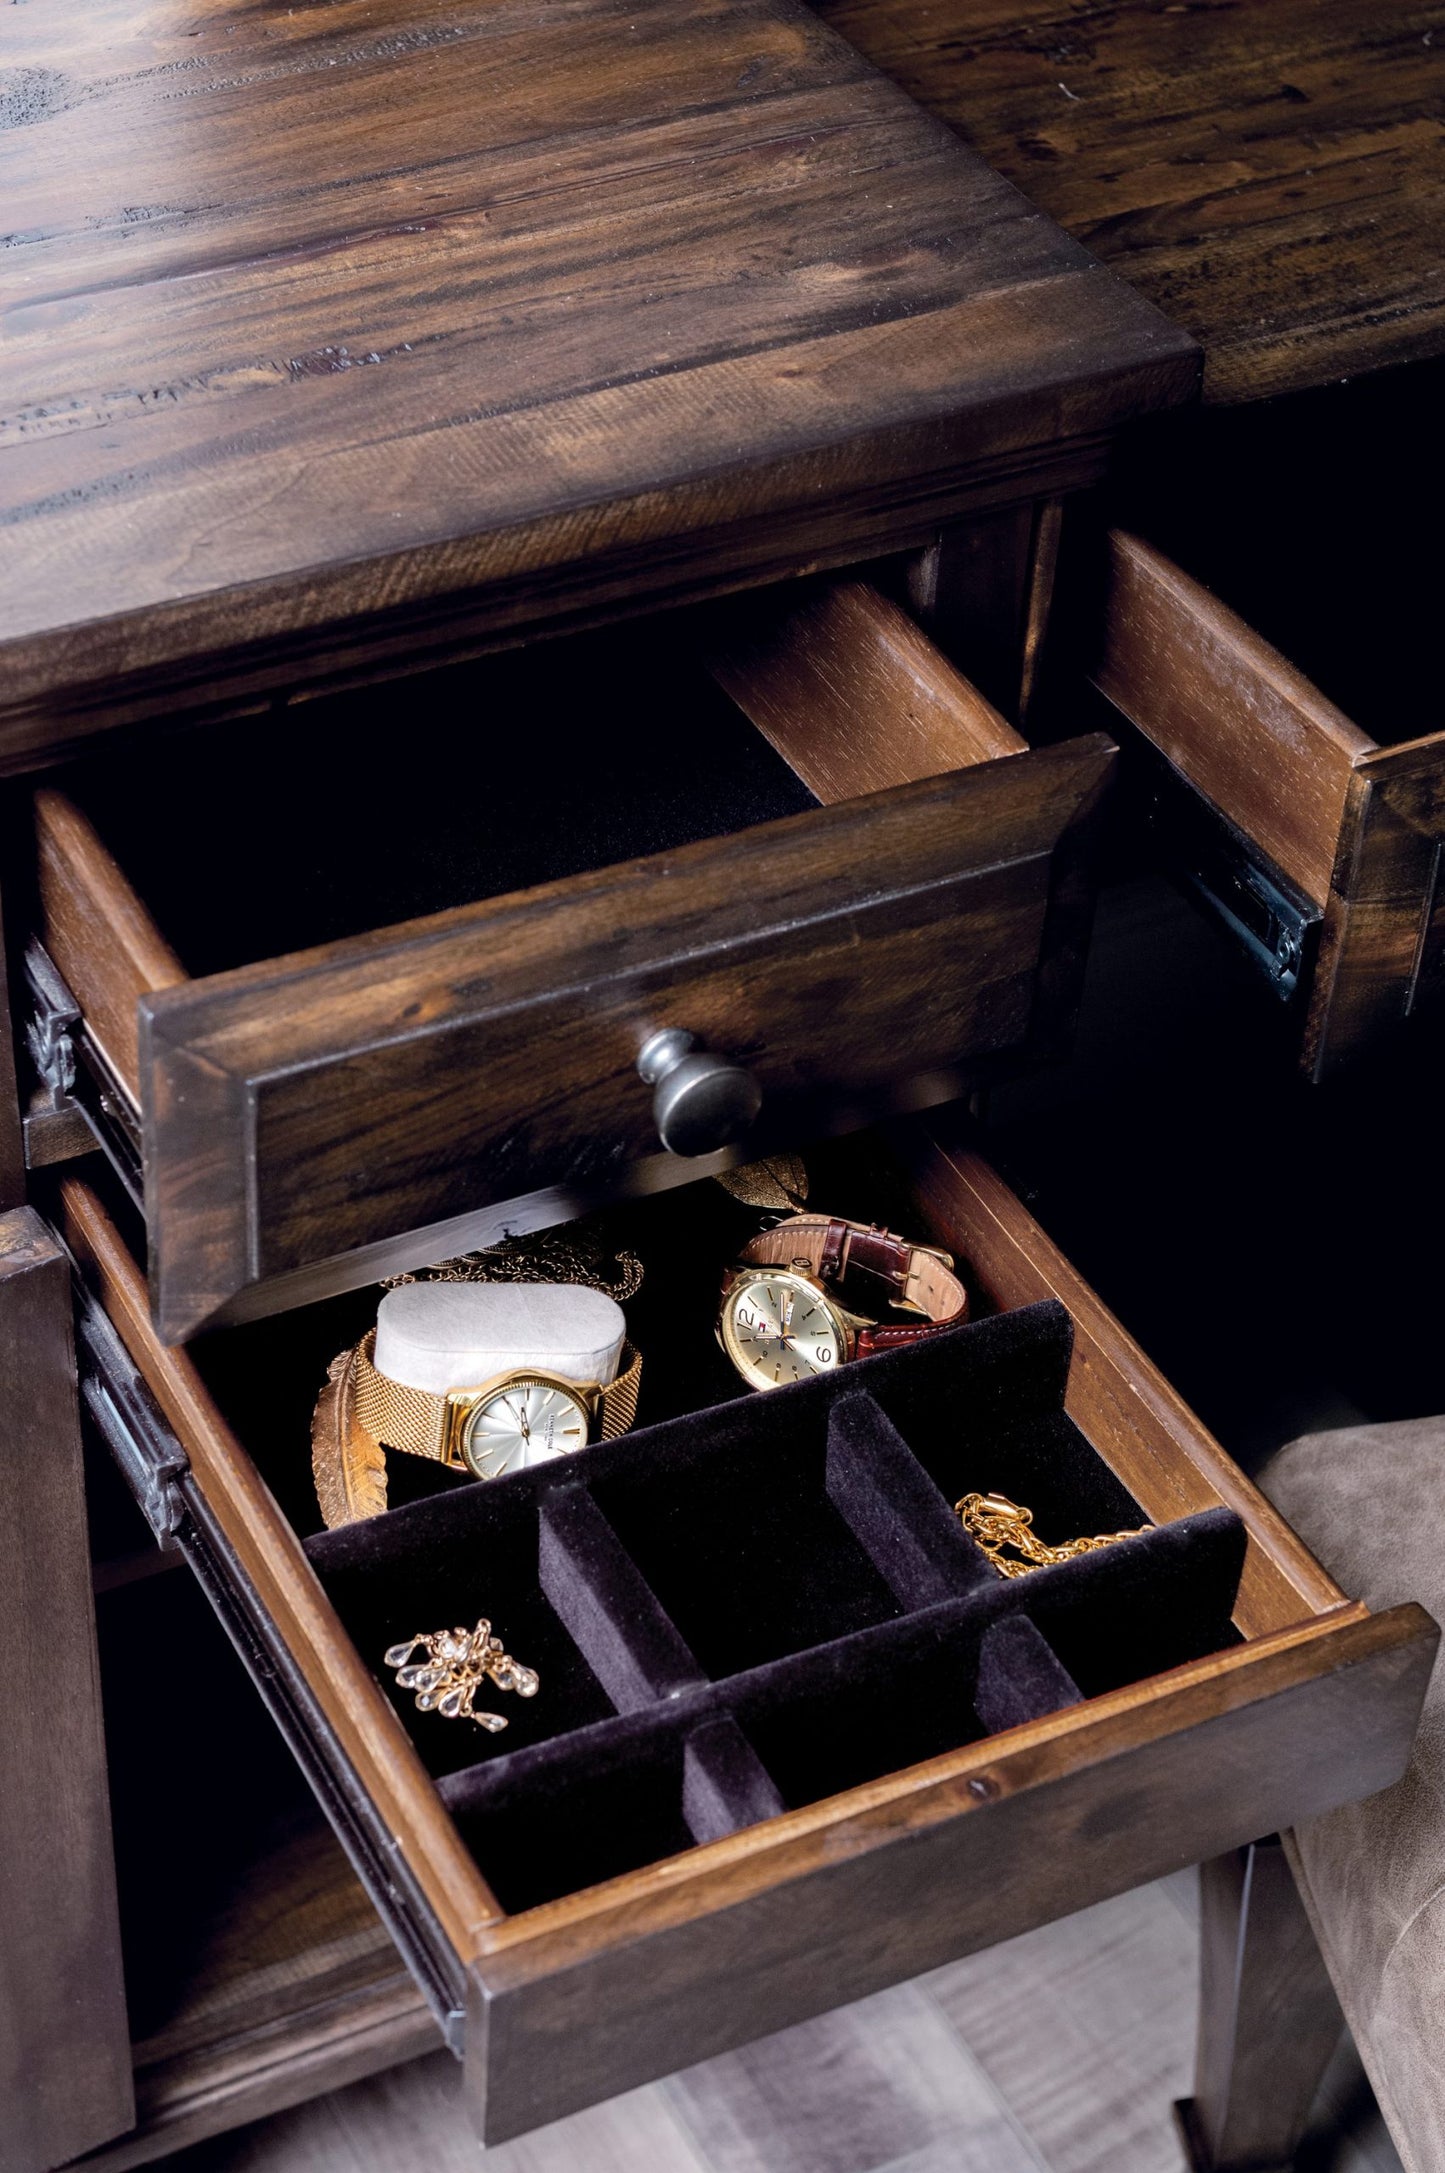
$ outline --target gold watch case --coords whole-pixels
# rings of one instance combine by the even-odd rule
[[[753,1389],[767,1390],[811,1377],[850,1361],[855,1354],[858,1328],[868,1323],[844,1311],[813,1276],[795,1269],[764,1266],[733,1270],[724,1284],[716,1330],[719,1342],[738,1373]]]
[[[534,1370],[521,1370],[500,1376],[474,1389],[451,1390],[446,1397],[447,1408],[444,1461],[480,1479],[489,1479],[581,1449],[593,1439],[604,1389],[600,1383],[580,1383]]]

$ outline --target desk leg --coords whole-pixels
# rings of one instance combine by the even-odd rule
[[[124,1995],[81,1454],[68,1261],[33,1209],[0,1213],[0,2173],[41,2173],[134,2125],[130,2046]]]
[[[1279,1841],[1273,1837],[1201,1866],[1201,2000],[1195,2096],[1176,2109],[1195,2173],[1289,2173],[1323,2074],[1342,2036],[1343,2018]]]

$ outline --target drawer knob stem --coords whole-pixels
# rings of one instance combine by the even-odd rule
[[[745,1067],[724,1056],[706,1050],[690,1032],[668,1028],[653,1034],[645,1043],[637,1059],[637,1069],[644,1082],[653,1087],[653,1113],[661,1143],[670,1152],[687,1158],[710,1154],[741,1137],[751,1127],[761,1108],[762,1092],[758,1082]]]

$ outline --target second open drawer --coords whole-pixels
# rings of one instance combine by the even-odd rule
[[[1317,1080],[1439,1006],[1445,994],[1445,755],[1437,672],[1438,548],[1421,516],[1421,454],[1437,440],[1441,373],[1434,367],[1253,408],[1200,415],[1136,493],[1135,532],[1115,531],[1104,550],[1102,620],[1093,673],[1102,689],[1158,752],[1156,816],[1166,862],[1224,923],[1296,1012],[1302,1065]]]
[[[815,1197],[953,1248],[979,1317],[944,1337],[762,1396],[742,1395],[711,1340],[709,1306],[731,1204],[708,1183],[630,1209],[653,1311],[628,1314],[653,1370],[638,1432],[492,1484],[434,1483],[378,1518],[320,1531],[304,1438],[309,1407],[332,1350],[363,1322],[361,1294],[208,1337],[189,1355],[157,1340],[139,1268],[95,1193],[75,1177],[63,1184],[63,1220],[86,1286],[81,1332],[85,1397],[158,1526],[178,1537],[227,1621],[466,2067],[480,2133],[493,2142],[1389,1783],[1403,1768],[1436,1644],[1435,1626],[1414,1606],[1376,1616],[1345,1598],[1177,1398],[986,1163],[953,1132],[911,1119],[886,1156],[867,1140],[824,1151],[813,1167]],[[390,1644],[482,1611],[544,1684],[498,1737],[418,1711],[382,1663]],[[967,1488],[1027,1501],[1045,1538],[1154,1526],[1122,1544],[1009,1583],[996,1578],[961,1530],[951,1504]]]
[[[168,1341],[575,1212],[587,1200],[678,1183],[744,1131],[752,1152],[844,1129],[888,1108],[927,1106],[998,1064],[1041,1055],[1066,1027],[1088,930],[1087,834],[1114,750],[1098,735],[1034,753],[882,594],[855,583],[784,591],[702,619],[655,620],[277,716],[236,761],[227,739],[205,729],[86,763],[37,796],[39,982],[79,1050],[78,1075],[145,1203],[155,1318]],[[646,1043],[660,1032],[688,1035],[716,1061],[703,1112],[675,1153],[638,1064]]]

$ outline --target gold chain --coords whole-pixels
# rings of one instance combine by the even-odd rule
[[[599,1240],[585,1242],[549,1230],[531,1236],[507,1238],[491,1248],[454,1257],[429,1267],[384,1278],[381,1286],[389,1290],[417,1282],[442,1282],[583,1284],[598,1290],[620,1303],[634,1296],[644,1280],[644,1266],[638,1255],[621,1247],[610,1250]]]
[[[1148,1525],[1132,1530],[1076,1538],[1058,1546],[1049,1546],[1034,1533],[1032,1511],[999,1494],[968,1493],[954,1505],[965,1530],[973,1537],[998,1573],[1008,1579],[1025,1575],[1036,1569],[1060,1563],[1115,1544],[1153,1528]]]

